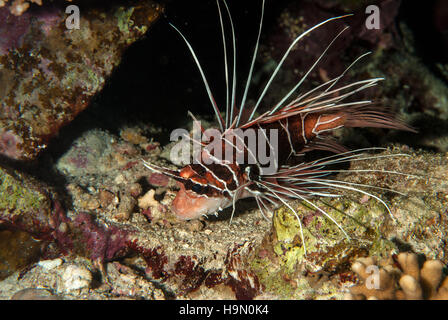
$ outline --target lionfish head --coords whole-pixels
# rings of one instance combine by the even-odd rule
[[[232,199],[230,199],[224,181],[218,180],[216,175],[209,168],[204,165],[192,164],[186,166],[179,170],[171,170],[166,168],[160,167],[144,162],[144,165],[148,168],[176,179],[180,188],[172,204],[172,210],[177,217],[182,220],[186,220],[197,219],[204,215],[214,214],[232,204]]]

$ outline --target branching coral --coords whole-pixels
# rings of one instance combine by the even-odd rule
[[[352,299],[388,299],[411,300],[423,299],[440,300],[448,299],[448,277],[443,273],[444,264],[439,260],[427,260],[422,264],[419,263],[418,256],[412,253],[401,253],[394,259],[392,258],[386,261],[381,261],[377,264],[376,259],[371,257],[358,259],[352,266],[352,270],[360,277],[360,284],[350,288],[350,293],[347,298]]]

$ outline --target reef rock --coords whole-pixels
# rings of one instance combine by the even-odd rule
[[[60,5],[46,5],[31,8],[19,16],[12,14],[7,6],[0,9],[0,153],[10,158],[24,160],[33,159],[44,148],[51,137],[55,135],[62,126],[74,119],[77,114],[87,107],[93,95],[102,89],[108,76],[119,63],[124,49],[144,35],[148,28],[157,18],[162,10],[161,6],[149,1],[120,6],[96,7]]]

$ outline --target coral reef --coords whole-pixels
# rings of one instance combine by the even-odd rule
[[[57,221],[47,228],[51,235],[49,239],[57,243],[62,252],[87,257],[96,263],[88,269],[95,273],[96,268],[110,277],[111,262],[120,257],[121,268],[130,268],[142,272],[133,276],[136,281],[144,282],[151,278],[164,284],[164,296],[191,299],[204,298],[255,299],[274,298],[326,298],[341,299],[345,297],[341,287],[349,282],[348,268],[357,257],[368,256],[386,257],[404,242],[433,259],[443,257],[445,236],[447,232],[443,212],[447,198],[447,158],[442,155],[421,152],[415,153],[408,148],[386,150],[383,155],[406,152],[413,157],[387,158],[352,163],[352,168],[358,170],[387,168],[427,176],[425,179],[411,179],[403,175],[390,176],[380,172],[373,174],[341,174],[336,178],[343,181],[389,187],[398,191],[407,191],[408,197],[384,193],[380,196],[388,201],[396,222],[391,219],[385,207],[375,199],[350,193],[344,198],[325,201],[313,200],[314,204],[331,214],[352,239],[348,241],[339,228],[314,208],[298,203],[292,203],[301,215],[307,244],[307,253],[305,257],[297,219],[288,209],[280,208],[271,223],[264,220],[250,201],[240,203],[237,215],[230,226],[226,216],[197,221],[180,222],[170,213],[169,206],[175,194],[171,189],[176,186],[170,178],[168,185],[149,184],[147,177],[152,176],[139,161],[132,165],[127,164],[135,162],[136,156],[159,164],[162,150],[158,148],[148,150],[136,140],[126,150],[134,148],[138,151],[122,153],[124,141],[110,133],[95,129],[79,137],[56,165],[69,181],[68,191],[73,201],[73,208],[50,215]],[[112,288],[109,294],[100,288],[89,289],[91,295],[99,295],[104,299],[111,298],[111,292],[135,298],[136,292],[121,286],[119,278],[113,278],[116,283],[109,281]],[[82,174],[73,158],[80,158],[79,149],[91,150],[98,157],[87,157],[82,169],[92,174]],[[87,293],[74,290],[69,292],[53,289],[61,298],[84,297]],[[25,279],[41,276],[42,270],[36,267],[25,273]],[[24,289],[33,286],[36,282],[23,282]],[[71,264],[71,254],[64,258],[66,264]],[[102,174],[94,174],[94,168]]]
[[[348,290],[352,299],[447,299],[446,261],[448,225],[446,210],[448,203],[448,162],[445,131],[447,87],[414,52],[412,31],[404,23],[397,23],[398,0],[379,0],[375,2],[381,9],[382,29],[375,31],[364,29],[365,7],[358,1],[304,1],[279,4],[280,15],[263,40],[259,62],[267,65],[254,79],[254,91],[262,85],[263,72],[271,70],[294,36],[314,24],[337,14],[355,12],[354,16],[336,26],[352,25],[302,86],[304,90],[335,76],[366,50],[375,51],[367,62],[359,64],[346,74],[351,78],[387,77],[387,82],[368,96],[381,97],[383,103],[400,112],[418,127],[423,115],[439,120],[428,124],[435,133],[408,137],[415,150],[403,144],[390,145],[395,137],[381,130],[337,133],[357,146],[388,145],[379,158],[352,162],[349,168],[358,172],[341,173],[332,177],[344,183],[376,186],[367,190],[382,199],[388,207],[373,197],[349,191],[334,199],[310,199],[311,203],[290,202],[301,218],[307,252],[302,241],[299,221],[287,206],[279,208],[271,221],[265,221],[250,199],[239,201],[235,217],[229,225],[230,209],[218,217],[179,222],[169,209],[176,192],[176,181],[145,169],[140,159],[166,167],[172,145],[164,146],[159,134],[168,134],[162,124],[136,123],[127,118],[129,104],[137,102],[151,120],[159,110],[166,115],[166,106],[182,95],[178,92],[161,104],[155,100],[157,93],[151,84],[162,79],[150,69],[145,69],[145,79],[133,78],[130,83],[142,82],[146,87],[137,100],[135,91],[126,91],[117,104],[127,117],[117,121],[110,104],[91,100],[101,90],[112,71],[120,64],[125,48],[142,37],[161,12],[161,7],[152,1],[118,2],[81,9],[81,30],[66,30],[64,21],[63,1],[26,6],[34,1],[0,1],[0,42],[0,154],[13,159],[35,159],[48,144],[55,143],[38,161],[34,170],[39,171],[43,162],[63,184],[58,190],[22,172],[20,162],[14,161],[15,171],[0,165],[0,284],[0,299],[343,299]],[[264,103],[272,103],[303,74],[332,39],[337,28],[319,29],[296,48]],[[66,144],[63,135],[52,141],[61,128],[89,106],[99,110],[98,117],[114,124],[107,130],[92,116],[87,126],[73,124]],[[379,290],[367,289],[369,265],[379,267]],[[136,50],[147,60],[154,60],[164,68],[170,55],[148,59],[138,43]],[[424,263],[413,254],[399,254],[396,259],[389,258],[392,253],[408,250],[424,254],[428,260]],[[184,118],[185,112],[177,110],[167,119]],[[112,101],[124,84],[118,83],[112,90]],[[431,147],[439,153],[417,150],[417,146]],[[125,68],[125,82],[135,75]],[[191,85],[185,91],[204,91]],[[316,206],[332,216],[333,222]],[[390,174],[395,171],[413,175]],[[447,70],[444,62],[439,70]]]
[[[66,23],[67,15],[63,5],[49,4],[24,13],[18,17],[11,14],[6,7],[0,8],[0,111],[0,153],[14,159],[33,159],[46,145],[51,137],[55,136],[61,127],[75,118],[77,114],[87,107],[93,95],[102,89],[108,76],[119,63],[124,49],[143,36],[149,27],[157,18],[162,10],[161,6],[149,1],[123,6],[112,6],[101,11],[96,8],[81,8],[79,29],[68,29]],[[20,5],[26,7],[27,1]],[[19,5],[20,0],[12,3]]]
[[[23,245],[20,255],[8,254],[10,251],[3,248],[2,253],[5,262],[1,264],[3,278],[18,269],[22,269],[42,256],[50,244],[56,244],[58,253],[73,253],[86,256],[101,263],[112,259],[121,254],[127,247],[126,243],[129,231],[112,225],[106,226],[101,224],[93,217],[87,213],[81,212],[72,219],[68,218],[60,202],[52,189],[30,177],[16,171],[0,168],[0,192],[2,196],[0,203],[0,225],[3,229],[20,230],[24,232],[16,231],[10,235],[8,230],[0,231],[1,236],[8,238],[10,243],[8,248],[13,248],[16,242],[18,250]],[[32,241],[31,235],[37,240]]]
[[[445,265],[439,260],[427,260],[422,264],[417,255],[413,253],[401,253],[394,257],[378,262],[372,257],[358,259],[352,266],[352,270],[359,276],[361,283],[349,289],[351,293],[346,296],[350,299],[386,299],[415,300],[419,299],[442,300],[448,300],[448,278],[443,271]]]
[[[112,288],[107,286],[103,286],[98,283],[98,276],[94,271],[96,267],[87,259],[66,257],[64,260],[60,259],[58,265],[50,269],[45,268],[39,265],[36,265],[19,279],[17,276],[12,276],[4,280],[0,285],[0,299],[52,300],[93,299],[165,299],[165,295],[163,291],[151,282],[141,277],[140,273],[118,262],[107,263],[107,275],[110,282],[114,284]],[[41,288],[43,283],[45,288]]]
[[[300,226],[294,214],[287,208],[279,209],[273,219],[273,234],[268,237],[251,260],[250,264],[267,292],[274,292],[284,298],[315,298],[324,295],[328,298],[342,298],[337,288],[339,284],[346,282],[346,273],[352,261],[361,256],[387,257],[405,244],[433,259],[445,259],[446,246],[444,239],[447,231],[445,215],[447,196],[447,157],[418,153],[407,150],[411,156],[400,159],[384,159],[373,161],[352,163],[351,168],[355,170],[372,170],[383,168],[394,171],[411,172],[422,177],[412,179],[407,176],[378,174],[340,174],[337,179],[346,182],[388,187],[396,191],[406,192],[407,196],[389,196],[392,217],[384,205],[373,198],[347,192],[343,198],[319,200],[312,202],[330,215],[344,230],[351,239],[347,239],[338,226],[315,208],[305,203],[293,206],[302,218],[303,231],[307,250],[306,256],[300,234]],[[330,277],[325,286],[314,287],[312,276],[316,275]],[[385,155],[392,153],[388,150]],[[381,198],[386,198],[384,193]]]
[[[52,225],[54,225],[54,218],[58,215],[53,213],[60,207],[60,203],[56,198],[53,191],[43,184],[28,176],[19,172],[0,167],[0,193],[2,196],[0,200],[0,220],[3,225],[10,225],[17,229],[24,230],[34,235],[44,237],[50,230]]]

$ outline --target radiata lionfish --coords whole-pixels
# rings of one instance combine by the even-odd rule
[[[351,190],[370,196],[379,201],[390,211],[386,203],[380,198],[351,183],[332,180],[327,176],[344,170],[333,170],[330,166],[354,160],[370,159],[377,156],[363,157],[363,152],[372,148],[349,151],[333,140],[329,134],[340,127],[375,127],[414,131],[411,127],[396,119],[391,112],[375,105],[370,101],[352,101],[348,99],[359,92],[378,84],[384,78],[372,78],[341,85],[337,85],[351,67],[369,53],[362,54],[338,76],[300,95],[294,95],[307,77],[315,68],[335,41],[347,28],[339,32],[300,80],[273,108],[257,116],[257,111],[270,86],[290,52],[299,41],[316,29],[332,21],[345,18],[349,15],[330,18],[310,28],[295,38],[280,60],[254,105],[246,105],[247,94],[252,77],[262,29],[265,4],[263,0],[257,38],[243,95],[238,107],[236,101],[236,50],[234,25],[226,0],[217,0],[224,53],[224,66],[226,82],[226,111],[223,117],[211,91],[202,67],[192,46],[178,28],[170,24],[185,42],[199,70],[219,126],[218,135],[201,141],[191,139],[203,148],[194,157],[193,162],[176,171],[144,162],[147,168],[178,180],[180,188],[172,204],[172,209],[178,218],[186,220],[199,218],[203,215],[214,214],[231,205],[235,211],[235,202],[243,198],[254,197],[263,217],[272,216],[274,207],[284,205],[294,212],[301,227],[301,220],[297,212],[287,201],[294,200],[303,201],[321,212],[345,232],[331,216],[307,199],[313,196],[329,197],[338,196],[333,190]],[[267,148],[275,154],[275,171],[266,172],[258,159],[260,148]],[[222,3],[229,20],[233,53],[232,69],[228,63],[225,27],[223,20]],[[306,162],[303,156],[313,150],[331,151],[333,155]],[[257,133],[259,139],[253,148],[247,138],[250,130]],[[232,156],[224,159],[217,150],[232,150]],[[277,133],[275,147],[268,136],[271,131]],[[228,81],[232,73],[232,82]]]

